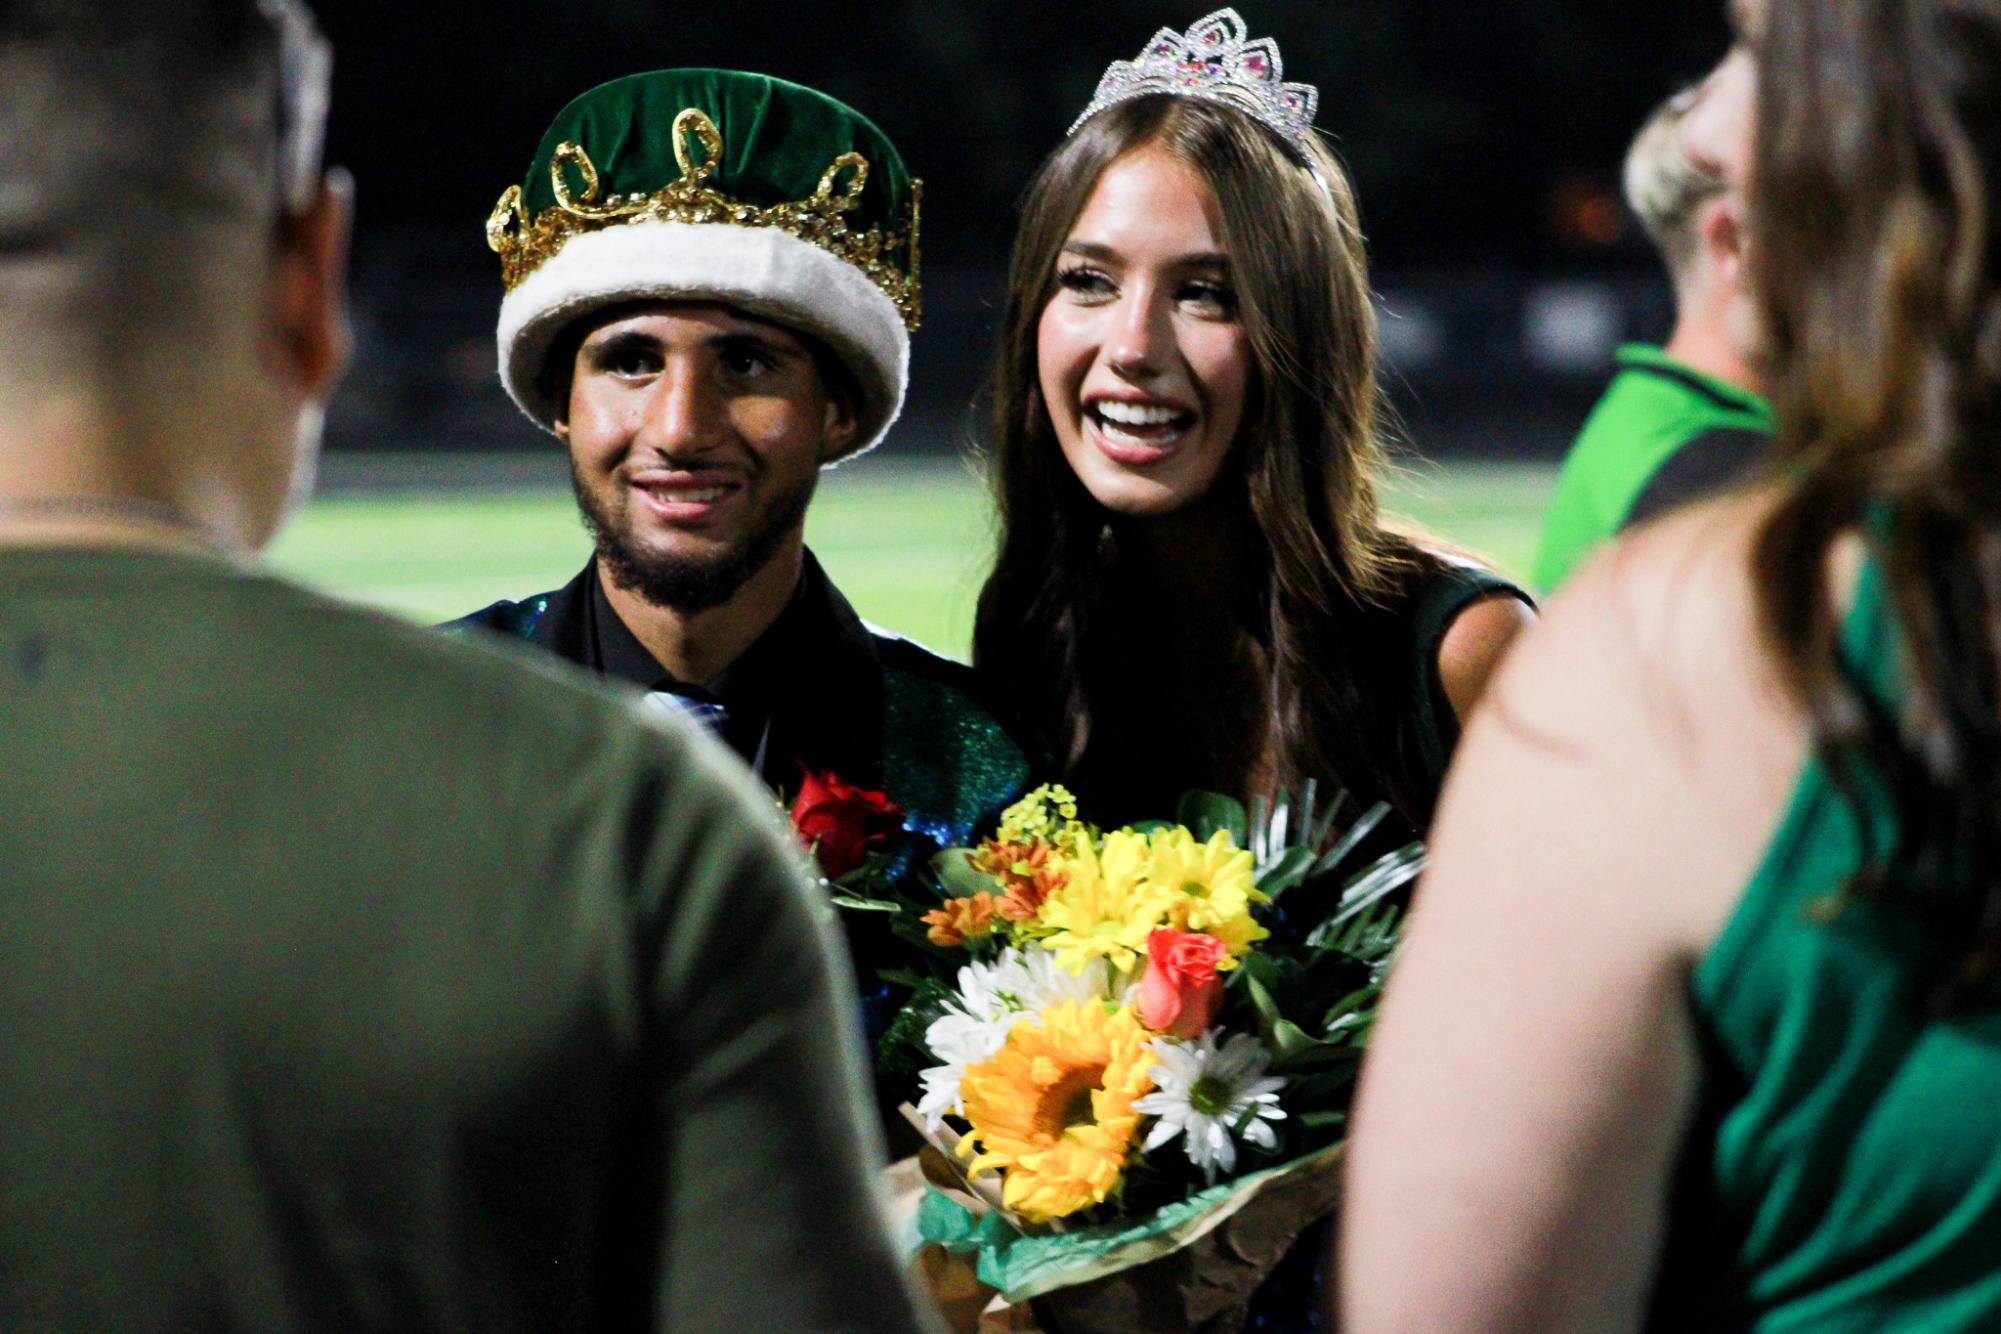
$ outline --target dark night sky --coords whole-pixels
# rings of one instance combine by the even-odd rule
[[[650,67],[711,64],[749,68],[797,79],[849,101],[882,124],[926,182],[926,257],[945,266],[992,267],[1003,258],[1017,193],[1085,100],[1106,62],[1132,56],[1156,26],[1191,23],[1199,6],[1113,0],[1073,4],[949,4],[912,0],[859,4],[663,3],[659,0],[441,0],[395,5],[327,2],[318,6],[339,58],[331,152],[360,178],[363,229],[412,223],[461,228],[477,250],[480,226],[501,188],[519,177],[544,125],[570,96],[604,79]],[[1622,149],[1650,105],[1712,64],[1727,40],[1721,0],[1652,4],[1605,0],[1250,0],[1240,5],[1254,32],[1279,38],[1289,77],[1317,83],[1323,93],[1319,120],[1355,172],[1380,267],[1498,264],[1544,267],[1634,258],[1630,245],[1599,253],[1562,239],[1550,213],[1563,187],[1614,187]]]

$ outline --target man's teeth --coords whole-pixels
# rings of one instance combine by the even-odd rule
[[[1157,426],[1169,423],[1184,415],[1177,409],[1163,405],[1146,405],[1109,400],[1101,400],[1094,406],[1102,419],[1108,422],[1138,426]]]
[[[712,486],[700,488],[674,488],[664,489],[661,493],[664,499],[676,503],[707,503],[719,499],[728,493],[729,488],[722,486]]]

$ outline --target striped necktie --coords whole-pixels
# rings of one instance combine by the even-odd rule
[[[718,703],[698,699],[668,691],[650,691],[645,697],[645,703],[664,712],[679,714],[693,719],[713,735],[720,737],[727,715],[725,707]]]

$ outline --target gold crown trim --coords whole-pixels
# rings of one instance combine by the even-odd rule
[[[675,155],[683,176],[651,194],[611,195],[599,202],[600,174],[581,145],[567,141],[558,146],[550,162],[550,176],[557,202],[531,220],[526,216],[521,186],[510,186],[500,198],[486,225],[487,244],[501,257],[505,290],[511,292],[577,235],[613,226],[652,222],[717,223],[778,229],[816,246],[855,266],[890,298],[909,330],[919,327],[922,296],[918,277],[921,182],[912,180],[908,222],[902,230],[853,231],[843,215],[858,207],[870,164],[859,153],[844,153],[827,167],[812,197],[761,208],[735,199],[705,184],[719,162],[724,142],[716,126],[702,109],[690,107],[679,112],[672,127]],[[908,249],[909,272],[897,267],[888,256],[899,249]],[[703,152],[699,161],[691,156],[687,142],[691,134]],[[584,188],[575,193],[568,175],[573,167]]]

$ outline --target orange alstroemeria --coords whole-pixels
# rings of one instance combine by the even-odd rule
[[[983,891],[969,897],[949,899],[940,908],[925,914],[922,919],[929,929],[927,934],[932,943],[942,947],[959,947],[992,934],[998,926],[996,918],[1001,902],[992,894]]]

